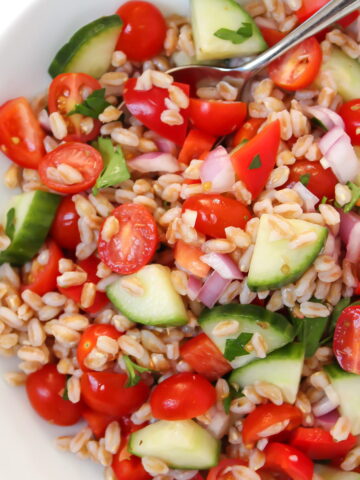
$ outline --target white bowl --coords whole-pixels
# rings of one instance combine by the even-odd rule
[[[124,1],[117,0],[38,0],[31,3],[27,9],[15,20],[9,28],[0,34],[1,79],[0,84],[0,105],[7,100],[20,96],[32,97],[46,89],[50,81],[47,71],[50,62],[57,51],[78,28],[100,16],[113,14]],[[90,480],[98,480],[103,478],[101,469],[89,460],[83,462],[73,455],[57,451],[54,445],[55,436],[71,434],[78,431],[78,426],[65,428],[49,425],[37,416],[28,403],[24,389],[9,387],[1,378],[6,371],[16,370],[17,360],[0,358],[0,478],[11,480],[29,479],[34,480],[76,480],[83,478]],[[188,10],[188,0],[152,0],[165,13],[174,12],[185,15]],[[1,184],[0,189],[0,211],[4,209],[7,201],[13,193]],[[1,180],[9,164],[6,158],[0,154],[0,176]]]

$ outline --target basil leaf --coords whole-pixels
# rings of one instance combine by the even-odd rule
[[[311,175],[308,173],[309,174],[304,174],[300,176],[299,181],[305,186],[307,186],[310,180]]]
[[[110,103],[105,100],[105,89],[100,89],[92,92],[81,104],[77,104],[72,111],[69,112],[68,115],[79,114],[97,119],[99,115],[103,112],[106,107],[110,106]]]
[[[250,353],[243,348],[248,344],[251,339],[253,335],[253,333],[243,332],[235,339],[228,339],[226,342],[224,356],[227,360],[231,361],[238,356],[248,355]]]
[[[7,213],[5,231],[6,235],[12,240],[14,235],[15,229],[15,208],[11,208]]]
[[[249,38],[252,36],[253,32],[253,28],[252,24],[247,22],[243,22],[242,25],[237,31],[238,34],[243,36],[244,37]]]
[[[294,322],[297,333],[297,337],[300,342],[304,345],[305,351],[305,356],[310,357],[314,355],[316,351],[320,344],[321,339],[326,329],[328,322],[328,317],[302,318],[292,317]]]
[[[260,155],[258,153],[252,160],[248,168],[248,169],[252,170],[253,169],[257,169],[261,167],[262,166],[261,159]]]
[[[242,43],[252,36],[252,24],[244,22],[237,31],[225,28],[218,29],[214,34],[218,38],[232,42],[234,44],[238,44]]]
[[[350,202],[345,205],[342,207],[344,212],[347,213],[351,211],[354,207],[360,198],[360,187],[355,184],[351,182],[348,182],[347,185],[351,191],[351,195],[352,195]]]
[[[96,196],[100,189],[116,185],[130,178],[130,174],[127,167],[124,155],[120,146],[114,147],[111,140],[107,138],[99,137],[97,142],[93,143],[93,145],[101,154],[104,164],[104,168],[97,180],[92,192]]]
[[[137,372],[142,373],[146,372],[150,372],[153,370],[143,367],[142,367],[133,362],[127,355],[124,355],[123,357],[127,371],[128,375],[128,380],[126,384],[125,385],[126,388],[136,386],[139,382],[141,379],[140,375],[137,374]]]

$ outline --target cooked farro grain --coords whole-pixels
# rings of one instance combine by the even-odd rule
[[[345,417],[341,416],[336,422],[334,426],[331,428],[330,432],[333,439],[337,442],[339,442],[347,439],[351,431],[351,423],[349,419]]]
[[[82,447],[86,445],[87,441],[92,437],[92,432],[90,428],[89,427],[85,427],[85,428],[79,431],[71,440],[69,445],[69,449],[72,453],[76,453],[80,451]]]
[[[96,345],[97,349],[104,353],[114,356],[118,353],[119,349],[119,346],[116,340],[108,336],[102,335],[97,338],[97,340]]]
[[[153,457],[148,457],[146,456],[142,458],[142,464],[144,468],[144,470],[152,476],[161,475],[165,475],[169,472],[169,468],[163,461]]]
[[[322,215],[326,224],[330,226],[334,226],[339,224],[340,222],[340,215],[338,211],[333,207],[331,205],[325,204],[320,204],[319,207],[320,212]]]
[[[107,426],[105,434],[105,448],[108,452],[112,454],[116,454],[120,445],[121,437],[121,432],[119,423],[117,421],[113,421]]]
[[[11,386],[21,386],[25,384],[26,380],[27,377],[25,373],[21,372],[9,372],[4,375],[4,377],[5,381]]]
[[[81,285],[85,283],[87,279],[87,273],[85,272],[78,271],[70,272],[68,271],[57,277],[57,285],[60,287],[64,287],[64,288],[68,287]]]
[[[51,130],[55,138],[59,140],[63,140],[67,135],[68,131],[67,130],[67,126],[65,121],[61,114],[58,112],[54,112],[49,115],[49,119]]]
[[[140,358],[142,357],[144,353],[144,349],[142,345],[136,340],[131,336],[130,336],[128,331],[128,333],[120,337],[119,336],[118,342],[121,350],[126,354],[132,356],[136,358]]]
[[[172,110],[166,109],[168,110],[163,110],[160,116],[161,121],[166,124],[172,126],[181,125],[184,123],[184,119],[182,115],[178,111],[174,110]]]

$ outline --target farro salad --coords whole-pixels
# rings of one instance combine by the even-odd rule
[[[263,71],[242,91],[242,80],[230,77],[216,84],[203,83],[194,91],[167,73],[171,66],[226,61],[263,52],[323,6],[327,0],[191,0],[192,20],[175,15],[165,17],[151,2],[127,1],[113,15],[102,17],[80,29],[56,54],[48,70],[52,78],[47,92],[34,99],[14,98],[0,107],[0,149],[13,162],[5,175],[6,187],[22,189],[3,213],[0,242],[0,354],[19,357],[19,370],[5,375],[10,386],[25,385],[29,401],[40,418],[60,426],[76,425],[73,436],[58,437],[57,447],[103,465],[105,480],[288,480],[360,480],[360,226],[360,24],[357,12],[342,19],[337,25],[301,43]]]

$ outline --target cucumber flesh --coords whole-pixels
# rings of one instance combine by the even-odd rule
[[[4,251],[0,253],[0,263],[8,262],[15,265],[21,265],[32,259],[44,242],[46,238],[54,218],[58,206],[62,197],[58,195],[38,190],[36,191],[24,193],[14,197],[9,207],[8,212],[3,220],[4,227],[10,210],[14,216],[14,231],[12,237],[10,246]]]
[[[248,364],[233,371],[229,378],[230,383],[239,387],[242,389],[249,385],[253,385],[257,382],[266,381],[280,388],[284,396],[285,401],[291,404],[295,403],[299,387],[304,358],[304,347],[298,343],[291,343],[280,349],[274,351],[265,358],[256,360]]]
[[[78,30],[62,48],[58,51],[49,68],[49,73],[53,78],[60,74],[65,72],[80,73],[85,73],[94,77],[98,78],[109,69],[111,62],[111,58],[116,46],[117,40],[122,28],[122,21],[118,15],[111,15],[113,16],[102,17],[90,23]]]
[[[183,301],[172,285],[169,268],[156,264],[152,264],[144,267],[134,274],[128,276],[125,278],[134,278],[141,283],[144,289],[144,294],[140,296],[134,296],[127,290],[122,287],[122,277],[107,288],[107,295],[109,299],[114,305],[117,308],[132,321],[148,325],[159,326],[164,327],[185,325],[187,322],[187,316]]]
[[[199,319],[200,326],[206,334],[224,354],[225,351],[226,341],[230,339],[235,339],[242,333],[258,333],[262,335],[266,342],[268,347],[268,353],[281,347],[287,344],[293,340],[295,333],[293,327],[283,315],[271,312],[259,306],[252,305],[227,304],[229,305],[219,306],[215,307],[202,313]],[[218,336],[213,333],[215,326],[223,321],[229,321],[234,320],[239,323],[239,328],[237,332],[231,335],[225,336]],[[230,362],[233,368],[237,368],[247,364],[256,359],[254,354],[250,353],[246,355],[239,356]]]
[[[208,469],[217,465],[219,460],[220,446],[220,442],[213,437],[209,432],[192,420],[174,421],[167,421],[161,420],[131,434],[129,442],[129,452],[139,457],[150,456],[163,460],[169,467],[177,469],[191,469],[189,470]]]
[[[331,467],[327,465],[321,465],[316,465],[314,470],[317,475],[323,480],[360,480],[360,474],[355,472],[347,472]]]

